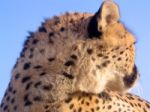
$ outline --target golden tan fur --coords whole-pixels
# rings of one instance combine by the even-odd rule
[[[118,7],[115,3],[111,2],[104,2],[99,11],[95,15],[86,13],[81,14],[79,13],[67,13],[59,17],[55,17],[43,23],[39,30],[34,33],[32,33],[25,43],[24,48],[12,72],[12,77],[9,85],[4,97],[2,101],[1,110],[3,112],[7,111],[14,112],[62,112],[58,107],[62,102],[61,108],[69,109],[67,104],[63,103],[70,95],[74,95],[72,97],[77,104],[80,104],[76,99],[78,95],[77,93],[81,94],[85,92],[86,93],[91,94],[91,97],[95,98],[98,96],[95,94],[103,93],[107,89],[114,91],[116,91],[121,94],[125,92],[129,89],[135,84],[138,79],[138,72],[135,65],[135,38],[125,27],[119,20],[119,11]],[[123,96],[117,96],[117,94],[112,92],[108,95],[113,98],[121,97]],[[92,22],[97,23],[97,26],[92,26],[95,24],[89,24]],[[120,102],[119,99],[115,99],[112,101],[116,101]],[[111,12],[110,9],[115,9]],[[93,28],[98,31],[93,31]],[[103,100],[100,97],[99,100]],[[124,100],[127,99],[123,97]],[[121,101],[124,103],[126,101]],[[71,112],[72,110],[68,111]]]
[[[118,92],[108,91],[107,90],[102,93],[97,95],[81,93],[80,94],[76,94],[70,97],[70,99],[68,99],[65,101],[58,104],[58,106],[60,110],[60,112],[150,112],[150,103],[144,100],[137,96],[135,96],[131,94],[126,94],[122,95],[117,93]]]

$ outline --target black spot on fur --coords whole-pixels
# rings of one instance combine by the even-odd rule
[[[100,109],[99,105],[97,108],[96,106],[96,110],[99,111]]]
[[[88,33],[89,38],[97,38],[101,36],[102,34],[103,33],[99,31],[98,26],[98,20],[97,19],[99,15],[100,11],[100,9],[91,19],[88,25],[87,31]]]
[[[30,80],[32,78],[30,76],[26,76],[22,78],[22,83],[24,83]]]
[[[45,85],[43,86],[43,90],[50,91],[52,88],[53,87],[52,84],[48,84],[50,85]]]
[[[78,112],[82,112],[82,107],[79,107]],[[92,110],[92,112],[93,112],[93,111]]]
[[[109,111],[112,107],[110,104],[108,107],[108,109]]]
[[[74,76],[65,72],[62,73],[64,74],[61,74],[70,79],[74,79]]]
[[[32,103],[29,99],[29,95],[27,93],[24,97],[24,103],[25,101],[24,106],[28,106],[32,105]]]
[[[101,65],[104,67],[107,67],[108,63],[107,65],[107,62],[103,62]]]
[[[15,101],[15,99],[13,97],[11,100],[12,105]]]
[[[147,103],[145,103],[147,108],[150,109],[150,104],[146,102]]]
[[[10,100],[10,96],[7,96],[6,101],[9,101]]]
[[[48,61],[51,62],[55,60],[55,58],[48,58]]]
[[[96,65],[97,68],[100,69],[101,69],[101,66],[100,65]]]
[[[29,62],[28,62],[24,64],[23,69],[26,70],[30,68],[31,63]]]
[[[73,109],[74,105],[75,104],[72,104],[68,107],[71,109]]]
[[[48,109],[50,107],[47,105],[43,107],[46,109]]]
[[[43,72],[39,75],[42,76],[46,75],[46,72]]]
[[[99,100],[97,99],[95,99],[95,103],[98,104],[99,102]]]
[[[125,51],[121,51],[120,54],[123,54],[124,52]]]
[[[25,41],[23,46],[27,46],[30,40],[30,39],[34,37],[34,33],[33,32],[29,32],[29,36],[28,36],[26,41]]]
[[[17,67],[18,63],[18,58],[17,61],[14,66],[13,68],[15,69]]]
[[[70,60],[71,61],[67,61],[65,64],[65,66],[71,66],[75,65],[74,61]]]
[[[88,48],[87,51],[87,52],[90,56],[93,52],[93,49]]]
[[[55,33],[51,32],[49,33],[49,37],[51,37],[55,35],[53,34]]]
[[[96,56],[100,57],[103,57],[103,54],[99,54]]]
[[[98,45],[98,49],[102,50],[101,49],[105,47],[102,45]]]
[[[77,56],[73,54],[73,55],[70,56],[72,59],[77,60]]]
[[[35,39],[32,41],[32,44],[37,44],[39,40]]]
[[[16,94],[16,90],[12,90],[14,91],[11,93]]]
[[[4,97],[6,97],[8,93],[7,90],[4,95]]]
[[[42,55],[45,51],[45,49],[40,49],[39,51]]]
[[[107,59],[109,58],[109,56],[105,56],[102,58]]]
[[[13,91],[13,89],[9,84],[8,91],[11,92]]]
[[[65,100],[65,103],[70,103],[72,100],[72,98],[69,98]]]
[[[2,108],[4,106],[4,102],[2,102],[0,106]]]
[[[48,42],[48,43],[53,44],[54,44],[54,42],[50,36]]]
[[[46,33],[47,32],[46,28],[42,27],[40,27],[39,30],[39,32],[45,32]]]
[[[27,84],[25,88],[27,90],[30,88],[33,83],[34,82],[31,82],[27,83]]]
[[[60,31],[62,32],[66,29],[64,27],[61,27]]]
[[[3,109],[5,112],[8,108],[8,105],[5,105]]]
[[[30,59],[33,58],[33,54],[30,54],[29,57]]]
[[[28,106],[32,105],[32,102],[29,100],[27,100],[24,104],[24,106]]]
[[[39,69],[43,67],[40,65],[38,65],[33,67],[36,69]]]
[[[136,80],[138,76],[138,73],[136,65],[134,65],[132,73],[129,75],[125,75],[123,79],[124,83],[127,87],[131,87],[134,83]]]
[[[20,76],[20,74],[18,72],[15,76],[16,81]]]
[[[33,52],[34,50],[34,48],[32,48],[31,47],[30,52]]]
[[[52,32],[49,33],[49,38],[48,42],[52,44],[55,42],[53,41],[52,38],[54,35],[54,33]]]
[[[35,101],[41,101],[43,99],[39,96],[37,96],[32,99]]]
[[[120,48],[118,47],[117,47],[113,50],[118,50]]]
[[[117,60],[120,61],[122,60],[120,56]]]
[[[16,105],[12,108],[16,111],[17,110],[17,106]]]
[[[103,101],[107,100],[111,101],[112,100],[110,95],[109,94],[105,92],[102,92],[98,95],[100,99],[103,99]]]
[[[38,88],[42,83],[40,80],[38,83],[37,81],[34,85],[35,88]]]
[[[112,58],[116,58],[116,55],[113,55]]]
[[[20,55],[22,57],[26,56],[25,55],[25,51],[27,50],[27,47],[24,47]]]
[[[91,104],[88,102],[86,102],[86,105],[89,106]]]

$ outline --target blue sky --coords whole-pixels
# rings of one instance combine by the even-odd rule
[[[93,13],[97,11],[102,1],[103,0],[46,0],[8,0],[0,1],[0,57],[0,101],[2,97],[10,79],[11,75],[11,71],[22,48],[23,43],[27,36],[29,31],[35,31],[44,19],[45,18],[49,18],[55,15],[61,14],[67,11],[87,12],[91,12]],[[134,33],[137,39],[137,45],[136,63],[139,69],[141,75],[140,80],[140,86],[136,87],[133,91],[137,94],[146,99],[150,101],[150,59],[150,22],[150,0],[114,0],[119,4],[120,8],[121,16],[121,21],[123,21],[129,29],[131,31]],[[142,88],[140,93],[137,91]]]

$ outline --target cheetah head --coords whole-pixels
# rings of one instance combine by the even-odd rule
[[[88,37],[83,43],[83,48],[86,48],[85,52],[87,52],[79,63],[78,65],[79,71],[75,81],[74,80],[75,86],[75,88],[81,91],[96,93],[98,93],[104,90],[105,89],[109,89],[122,92],[126,91],[134,85],[138,78],[138,75],[136,67],[134,63],[135,48],[134,47],[135,40],[134,36],[130,33],[120,21],[120,17],[118,5],[113,2],[109,1],[105,1],[101,6],[97,13],[89,19],[89,21],[87,27],[87,37]],[[84,52],[84,49],[82,49],[82,52]]]

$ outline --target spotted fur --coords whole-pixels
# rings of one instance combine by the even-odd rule
[[[132,98],[128,99],[126,95],[122,96],[118,95],[125,92],[134,85],[138,78],[138,71],[135,64],[135,39],[131,32],[128,31],[119,19],[119,10],[117,5],[112,2],[108,1],[103,3],[101,7],[95,15],[87,13],[67,13],[58,17],[56,16],[51,19],[45,21],[38,30],[30,35],[24,43],[24,47],[17,62],[14,67],[11,80],[6,91],[0,107],[0,112],[62,112],[63,109],[69,112],[83,112],[81,110],[90,109],[84,112],[95,112],[95,107],[90,106],[90,108],[87,107],[88,105],[99,106],[97,112],[103,104],[103,110],[110,110],[113,108],[118,108],[112,112],[125,110],[126,112],[129,106],[130,110],[137,110],[132,108]],[[135,96],[137,107],[146,111],[148,110],[142,105],[146,105],[144,100],[138,101]],[[114,102],[124,104],[127,107],[120,110],[118,106],[113,107]],[[112,92],[105,94],[105,90],[110,89]],[[111,100],[109,105],[105,105],[110,99]],[[83,100],[80,104],[79,96]],[[67,110],[75,107],[75,110]],[[88,102],[83,103],[89,98]],[[107,98],[100,97],[101,95]],[[72,101],[71,104],[68,102]],[[84,93],[89,95],[84,95]],[[118,92],[118,94],[114,92]]]

